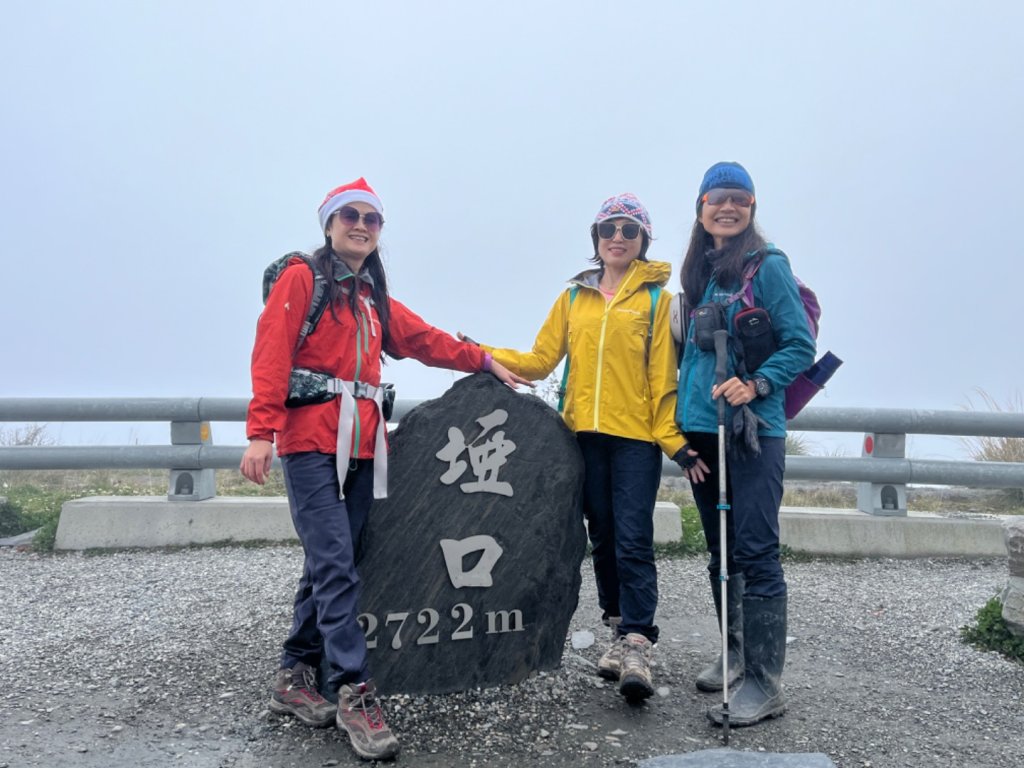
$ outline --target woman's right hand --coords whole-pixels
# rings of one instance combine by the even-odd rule
[[[249,480],[262,486],[269,475],[273,458],[273,445],[271,441],[260,439],[252,439],[243,456],[240,466],[241,473]]]
[[[517,389],[517,384],[522,384],[532,388],[536,387],[532,382],[510,371],[495,360],[491,359],[490,373],[503,383],[513,389]]]
[[[687,447],[677,453],[674,459],[681,467],[683,475],[692,483],[699,483],[704,481],[710,472],[708,465],[701,459],[696,451]]]

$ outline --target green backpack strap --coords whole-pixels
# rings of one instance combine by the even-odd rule
[[[655,320],[656,307],[660,298],[661,286],[648,284],[648,288],[651,299],[650,318],[647,336],[648,348],[652,339],[653,331],[653,327]]]
[[[649,355],[650,344],[652,337],[657,304],[660,298],[661,285],[647,285],[651,300],[650,318],[646,342],[646,354]],[[562,414],[564,407],[564,401],[567,390],[567,384],[570,367],[570,358],[567,353],[563,372],[562,381],[559,390],[558,412]],[[570,310],[579,290],[579,285],[573,285],[570,290]]]
[[[568,378],[570,366],[570,359],[567,352],[561,384],[558,391],[559,398],[557,407],[559,414],[563,412]],[[570,311],[573,302],[574,302],[579,291],[579,285],[574,285],[570,288],[569,301]],[[567,328],[568,326],[568,317],[567,319]]]

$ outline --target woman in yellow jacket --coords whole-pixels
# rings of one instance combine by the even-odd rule
[[[544,380],[567,354],[569,370],[563,394],[565,422],[577,435],[585,466],[583,503],[590,538],[599,602],[605,622],[614,628],[615,640],[598,662],[599,675],[618,680],[619,690],[629,700],[642,700],[654,693],[649,661],[659,631],[655,621],[657,578],[653,548],[653,512],[661,475],[661,451],[687,467],[704,468],[675,423],[677,358],[669,324],[670,295],[662,289],[672,272],[669,263],[647,261],[646,254],[653,234],[649,215],[635,195],[623,194],[604,201],[591,227],[595,267],[576,275],[554,304],[530,352],[482,346],[498,362],[525,379]]]

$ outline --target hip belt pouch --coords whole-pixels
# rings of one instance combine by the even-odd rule
[[[694,340],[699,349],[703,351],[711,351],[715,350],[713,333],[718,330],[726,330],[725,314],[722,305],[710,301],[693,309],[692,320],[694,331]]]
[[[294,368],[290,374],[288,394],[285,403],[286,408],[293,408],[329,402],[337,396],[339,381],[329,374],[302,368]],[[393,383],[383,383],[378,387],[381,391],[381,411],[385,421],[389,421],[393,413],[396,391]]]
[[[326,403],[335,398],[336,394],[329,385],[335,378],[329,374],[302,368],[294,368],[291,372],[289,382],[288,395],[285,402],[286,408],[294,408],[309,405]]]
[[[770,317],[767,311],[757,306],[739,311],[734,318],[734,335],[742,351],[744,363],[748,374],[752,374],[776,351],[776,347],[773,329]]]

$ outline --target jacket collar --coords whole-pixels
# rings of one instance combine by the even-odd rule
[[[356,277],[348,265],[337,255],[332,253],[333,279],[337,282],[343,282]],[[359,272],[358,279],[372,289],[374,286],[374,280],[365,266]]]
[[[629,291],[634,291],[647,284],[652,284],[662,286],[666,285],[671,273],[671,265],[665,262],[655,261],[642,261],[636,258],[630,265],[624,278],[623,283]],[[599,267],[586,270],[571,278],[569,282],[594,289],[598,288],[603,269]]]

